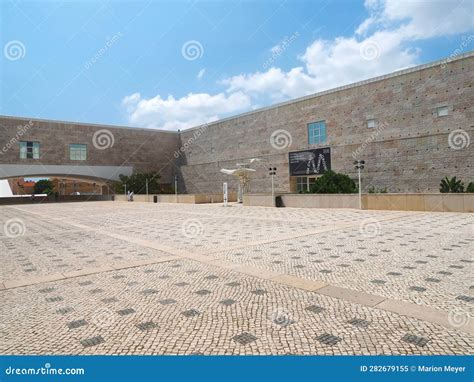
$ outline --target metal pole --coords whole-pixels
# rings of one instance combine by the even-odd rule
[[[126,197],[127,195],[127,184],[125,184],[125,193],[124,193]]]
[[[146,189],[147,201],[148,199],[148,192],[149,194],[148,189],[148,179],[146,179]]]
[[[358,174],[359,192],[359,209],[362,209],[362,198],[361,181],[361,169],[359,165],[358,170]]]
[[[272,206],[275,207],[275,200],[274,183],[274,175],[272,172],[271,178],[272,194]]]

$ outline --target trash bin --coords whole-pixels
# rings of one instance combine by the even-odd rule
[[[154,195],[153,198],[153,202],[156,203],[158,202],[158,198],[157,195]]]
[[[275,199],[275,206],[278,207],[283,207],[283,203],[282,198],[281,196],[276,196]]]

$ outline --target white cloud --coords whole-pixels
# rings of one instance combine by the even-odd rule
[[[200,70],[197,75],[197,79],[200,79],[198,80],[202,79],[206,71],[206,69],[204,68]]]
[[[381,20],[386,22],[393,21],[410,20],[400,28],[400,32],[407,38],[424,39],[439,36],[459,34],[473,29],[473,16],[474,6],[471,0],[444,0],[424,1],[402,0],[386,0],[383,2],[384,8],[381,16]]]
[[[227,92],[241,91],[254,97],[266,95],[272,100],[293,98],[382,75],[418,64],[419,50],[410,48],[410,44],[417,40],[462,33],[473,29],[472,16],[472,2],[465,0],[454,1],[450,0],[424,1],[420,0],[367,0],[365,4],[370,16],[362,22],[356,30],[354,36],[346,37],[338,37],[332,40],[315,40],[299,58],[303,66],[293,68],[286,72],[274,67],[264,72],[242,74],[225,79],[222,83],[228,86]]]
[[[469,0],[366,0],[365,5],[369,15],[355,30],[353,36],[342,36],[329,40],[318,39],[312,42],[298,58],[302,64],[285,71],[280,68],[272,67],[265,71],[239,74],[222,80],[220,84],[225,86],[225,92],[214,95],[206,94],[192,94],[176,99],[171,96],[164,100],[159,96],[149,99],[144,99],[137,93],[123,98],[123,104],[127,109],[130,123],[137,126],[156,127],[168,129],[186,128],[221,118],[227,114],[253,109],[257,106],[306,95],[413,66],[419,63],[419,50],[412,47],[417,41],[441,36],[458,35],[474,29],[472,21],[473,3]],[[279,52],[282,46],[276,45],[269,50],[273,53]],[[204,68],[197,75],[198,80],[206,73]]]
[[[172,95],[167,98],[162,98],[158,95],[152,98],[147,99],[142,97],[139,93],[135,93],[122,99],[122,104],[125,108],[127,112],[130,124],[137,127],[158,128],[169,130],[185,129],[214,121],[229,113],[234,113],[248,109],[251,105],[249,97],[241,92],[236,92],[229,95],[222,93],[211,95],[204,93],[195,94],[191,93],[181,98],[175,99]]]

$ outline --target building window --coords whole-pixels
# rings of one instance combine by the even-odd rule
[[[296,184],[297,192],[300,193],[304,192],[308,192],[311,190],[311,186],[316,182],[316,178],[314,177],[297,177],[296,180]]]
[[[375,119],[368,119],[367,122],[367,127],[370,128],[374,128],[376,127],[376,123]]]
[[[449,112],[448,113],[448,108],[447,106],[437,107],[437,116],[439,117],[448,116]]]
[[[85,144],[70,144],[70,160],[84,161],[87,160],[87,145]]]
[[[311,144],[318,144],[325,143],[326,141],[326,126],[325,121],[318,121],[320,122],[309,123],[308,126],[308,143]]]
[[[21,141],[20,144],[20,159],[39,159],[40,155],[40,144],[39,142],[35,142]]]

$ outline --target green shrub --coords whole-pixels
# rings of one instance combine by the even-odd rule
[[[474,193],[474,182],[470,182],[467,187],[466,190],[467,193]]]
[[[45,194],[49,195],[53,194],[53,183],[48,179],[41,179],[35,183],[34,189],[34,193],[37,194]]]
[[[461,180],[457,180],[455,176],[450,179],[446,177],[441,181],[440,186],[440,190],[438,190],[442,193],[460,193],[464,192],[464,185],[462,181]]]
[[[333,171],[329,170],[320,177],[316,179],[315,183],[311,186],[310,191],[312,193],[334,194],[353,193],[359,192],[355,183],[348,175],[337,173]]]
[[[148,190],[149,194],[156,194],[163,193],[166,187],[160,184],[159,181],[161,177],[157,172],[141,173],[136,172],[130,176],[120,175],[120,182],[116,182],[113,188],[116,193],[125,193],[125,184],[127,191],[131,191],[137,194],[146,194],[146,181],[148,178]]]
[[[387,188],[385,187],[386,188],[381,188],[379,189],[373,186],[370,186],[368,190],[368,193],[387,193]]]

